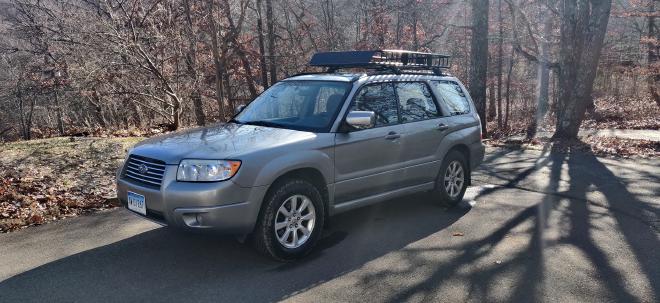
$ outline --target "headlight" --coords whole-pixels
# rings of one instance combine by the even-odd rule
[[[223,160],[207,160],[185,159],[179,163],[177,174],[177,181],[198,182],[204,182],[221,181],[229,179],[237,172],[241,165],[241,161]]]

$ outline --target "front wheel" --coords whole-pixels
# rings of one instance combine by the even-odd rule
[[[435,195],[440,199],[442,203],[449,207],[452,207],[456,205],[462,200],[467,188],[469,173],[465,156],[461,153],[455,150],[449,152],[444,159],[437,177],[434,191]]]
[[[261,252],[277,260],[286,261],[298,259],[310,252],[320,236],[324,223],[324,206],[320,192],[315,186],[303,180],[287,180],[275,185],[274,190],[270,192],[264,201],[264,208],[260,214],[259,219],[254,235],[254,245]]]

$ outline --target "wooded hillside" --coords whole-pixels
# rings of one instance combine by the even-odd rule
[[[468,84],[492,137],[521,132],[531,137],[539,129],[555,131],[558,137],[574,137],[585,115],[590,127],[659,128],[660,84],[658,0],[589,1],[585,0],[492,0],[488,1],[380,0],[359,1],[339,0],[132,0],[0,0],[0,140],[8,140],[75,134],[91,134],[171,129],[228,120],[236,106],[246,103],[277,80],[308,69],[306,63],[316,51],[363,49],[402,49],[445,53],[452,56],[452,73]]]

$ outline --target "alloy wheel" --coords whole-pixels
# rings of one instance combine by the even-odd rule
[[[285,248],[294,249],[300,247],[309,240],[315,226],[316,214],[315,208],[310,198],[303,195],[293,195],[285,200],[279,208],[275,216],[274,231],[277,239]]]
[[[463,167],[459,161],[453,160],[455,161],[450,162],[448,166],[444,175],[444,186],[446,191],[450,198],[456,198],[460,193],[462,189],[465,182],[465,175]]]

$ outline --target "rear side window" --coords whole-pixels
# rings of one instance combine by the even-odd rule
[[[424,120],[436,118],[438,115],[438,110],[428,87],[425,83],[417,82],[402,82],[400,83],[396,83],[396,92],[399,100],[401,111],[401,118],[403,123],[407,122]]]
[[[457,115],[466,114],[470,112],[470,107],[469,102],[465,94],[461,88],[457,83],[449,81],[432,81],[433,85],[434,85],[436,90],[440,95],[447,106],[449,110],[449,115]]]
[[[396,97],[394,87],[392,83],[379,83],[377,84],[372,84],[362,87],[351,108],[352,111],[371,111],[375,112],[376,118],[375,126],[383,126],[398,123],[398,113]]]

